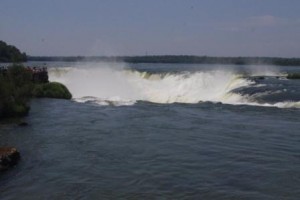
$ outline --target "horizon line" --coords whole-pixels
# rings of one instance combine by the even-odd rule
[[[34,55],[27,55],[27,57],[49,57],[72,58],[115,58],[134,57],[178,57],[185,57],[183,56],[190,57],[199,57],[218,58],[271,58],[290,59],[300,59],[300,57],[291,57],[271,56],[217,56],[203,55],[183,54],[153,54],[151,55],[91,55],[87,56],[81,55],[69,55],[71,56],[63,55],[57,55],[53,56],[45,55],[40,56]]]

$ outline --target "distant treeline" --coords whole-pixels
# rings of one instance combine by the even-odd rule
[[[25,62],[27,59],[27,57],[25,53],[21,53],[19,49],[14,46],[6,44],[5,42],[0,40],[0,62]]]
[[[237,65],[256,64],[272,65],[291,66],[300,66],[300,58],[288,58],[266,57],[220,57],[198,56],[176,55],[164,55],[160,56],[110,56],[112,57],[106,56],[95,56],[85,57],[81,56],[59,57],[60,56],[55,57],[51,57],[41,56],[40,57],[34,56],[28,56],[28,61],[68,61],[72,62],[77,61],[92,61],[115,62],[140,63],[179,63],[212,64],[233,64]]]

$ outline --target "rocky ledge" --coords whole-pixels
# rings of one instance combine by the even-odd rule
[[[20,159],[20,154],[17,150],[16,148],[12,147],[0,147],[0,171],[6,170],[16,165]]]

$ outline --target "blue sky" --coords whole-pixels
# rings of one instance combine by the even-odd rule
[[[30,55],[45,56],[61,55],[65,56],[90,55],[159,55],[172,54],[220,56],[265,56],[300,57],[300,0],[294,0],[117,0],[11,0],[1,0],[0,7],[0,39],[16,46]]]

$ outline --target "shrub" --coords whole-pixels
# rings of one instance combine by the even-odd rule
[[[67,99],[71,99],[72,97],[71,93],[69,91],[63,84],[56,82],[49,82],[51,83],[39,84],[35,85],[35,86],[32,93],[34,97],[35,97],[42,98],[40,97],[52,98]]]

